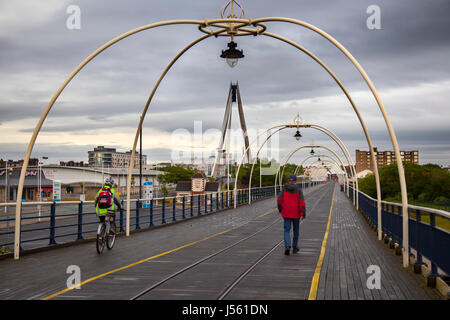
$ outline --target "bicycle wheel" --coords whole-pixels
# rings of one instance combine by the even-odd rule
[[[110,231],[108,236],[107,237],[106,245],[109,250],[112,249],[115,243],[116,235],[116,227],[115,222],[111,222],[110,225]]]
[[[105,244],[105,237],[106,239],[105,231],[106,226],[105,226],[104,222],[101,227],[100,231],[97,235],[96,243],[96,247],[98,254],[101,254],[103,251]]]

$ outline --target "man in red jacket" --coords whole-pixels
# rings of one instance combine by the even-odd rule
[[[298,246],[299,230],[299,224],[300,220],[306,218],[306,211],[304,198],[302,190],[297,186],[296,182],[297,178],[296,175],[290,175],[288,182],[278,196],[277,201],[278,209],[284,219],[284,233],[285,255],[289,255],[291,246],[290,235],[291,223],[293,226],[293,253],[297,253],[299,250]]]

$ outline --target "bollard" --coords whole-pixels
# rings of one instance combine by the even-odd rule
[[[190,216],[192,217],[194,216],[193,211],[193,205],[194,199],[193,195],[191,195],[190,204]]]
[[[214,211],[213,210],[213,197],[211,192],[210,197],[210,212]]]
[[[219,194],[217,191],[216,196],[216,211],[220,210],[219,209]]]
[[[136,206],[136,225],[135,230],[139,230],[140,228],[139,223],[140,207],[140,201],[141,200],[137,199]]]
[[[225,193],[221,192],[221,209],[224,209],[224,194]]]
[[[56,203],[54,200],[51,206],[50,226],[50,238],[49,245],[55,245],[57,244],[55,240],[55,215]]]
[[[83,222],[82,221],[83,205],[83,201],[80,201],[79,205],[78,206],[78,233],[77,240],[83,240],[82,231],[82,226]]]
[[[203,199],[204,199],[204,203],[205,209],[204,207],[205,214],[208,213],[207,202],[208,198],[207,200],[207,194],[204,194]]]
[[[198,198],[198,216],[202,215],[201,214],[201,199],[199,194],[197,198]]]

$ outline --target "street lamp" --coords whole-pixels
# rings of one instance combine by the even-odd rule
[[[9,176],[11,176],[13,172],[13,168],[12,167],[8,168],[8,166],[9,160],[6,160],[5,175],[5,203],[8,203],[9,201],[10,196],[9,183]],[[9,231],[9,217],[8,208],[9,207],[5,206],[5,214],[7,221],[7,228]]]
[[[42,177],[41,179],[42,166],[43,162],[42,161],[47,159],[49,158],[45,156],[41,156],[43,157],[40,157],[38,162],[39,176],[39,202],[42,202]],[[41,212],[41,206],[40,203],[38,207],[39,215],[38,222],[40,222]]]
[[[298,142],[302,136],[299,131],[300,130],[297,130],[295,135],[293,136],[295,137]]]
[[[240,59],[244,57],[243,52],[243,50],[238,50],[236,49],[237,45],[234,41],[231,41],[228,45],[228,49],[224,50],[222,50],[221,58],[225,58],[228,65],[232,68],[233,68],[237,65],[238,61],[238,59]]]

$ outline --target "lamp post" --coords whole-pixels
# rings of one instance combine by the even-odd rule
[[[9,160],[6,160],[6,165],[5,170],[6,168],[5,175],[5,202],[8,203],[9,201],[10,194],[9,189],[9,177],[12,173],[13,168],[8,168],[8,164]],[[8,210],[8,206],[5,206],[5,213],[7,221],[7,230],[9,230],[9,219],[8,221],[9,215]]]
[[[295,118],[294,117],[294,122],[297,126],[297,130],[294,136],[297,141],[299,141],[302,136],[300,133],[299,128],[299,127],[302,123],[303,121],[299,114],[299,112]]]
[[[8,160],[6,160],[6,165],[5,170],[6,168],[5,175],[5,203],[8,203],[9,198],[9,194],[7,188],[8,190]],[[5,206],[5,215],[7,212],[7,206]]]
[[[39,179],[39,202],[41,203],[42,201],[42,176],[41,178],[42,172],[42,166],[44,158],[45,160],[49,158],[45,156],[41,156],[39,159],[38,163]],[[42,221],[41,220],[41,205],[40,203],[38,206],[39,215],[38,222]]]
[[[140,152],[139,157],[140,155],[139,162],[139,195],[139,199],[142,199],[142,127],[141,125],[140,132]]]

